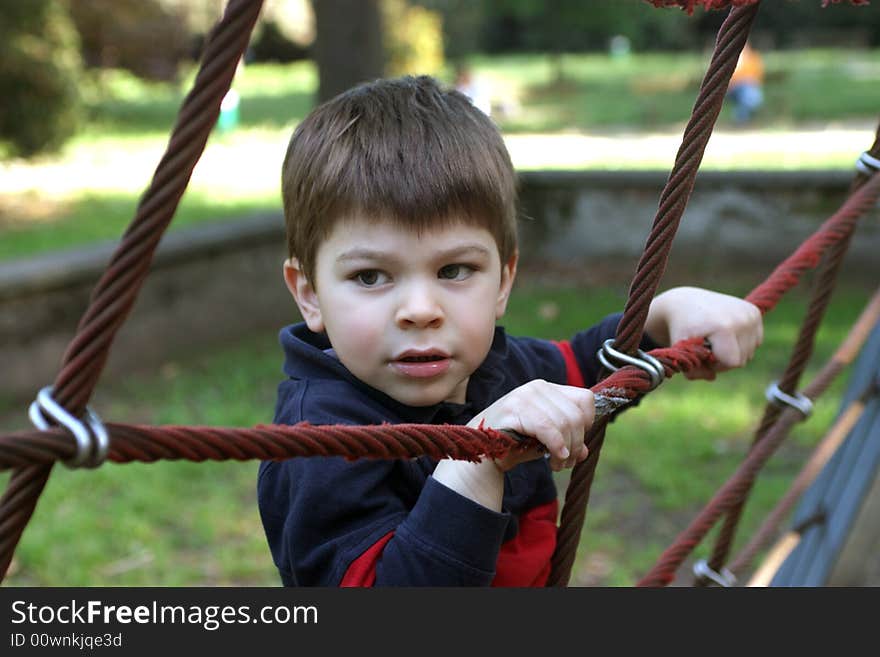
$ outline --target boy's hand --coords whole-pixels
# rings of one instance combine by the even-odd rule
[[[466,497],[490,509],[501,511],[504,483],[503,473],[520,463],[547,455],[554,472],[587,459],[588,451],[584,443],[585,434],[592,424],[595,416],[593,394],[589,389],[554,384],[541,380],[534,380],[513,390],[473,418],[467,425],[472,428],[487,427],[512,430],[536,438],[545,449],[533,448],[525,449],[513,448],[501,459],[484,459],[478,463],[445,459],[439,461],[432,475],[438,482]]]
[[[511,391],[472,419],[468,426],[472,427],[487,426],[498,430],[510,429],[535,438],[543,445],[547,452],[536,448],[525,450],[513,449],[502,459],[496,459],[496,465],[505,472],[518,464],[547,454],[553,471],[573,466],[587,457],[588,451],[584,443],[585,434],[594,421],[595,412],[593,393],[587,389],[550,383],[543,380],[534,380]]]
[[[762,315],[756,306],[736,297],[693,287],[677,287],[657,296],[652,302],[645,325],[646,331],[655,342],[664,345],[669,345],[686,338],[703,337],[708,340],[717,362],[712,369],[703,368],[685,373],[688,379],[714,379],[717,372],[743,366],[750,360],[763,339],[763,328]]]

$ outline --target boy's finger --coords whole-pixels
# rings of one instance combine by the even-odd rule
[[[692,370],[684,372],[685,378],[689,380],[713,380],[716,378],[716,374],[715,370],[700,367],[702,368],[696,368]]]
[[[719,371],[739,367],[742,363],[742,355],[740,345],[734,334],[724,331],[707,336],[712,346],[712,351],[719,365],[715,369]]]
[[[592,424],[595,414],[595,403],[594,394],[588,389],[571,386],[560,386],[560,393],[578,408],[584,415],[587,420],[588,424]]]

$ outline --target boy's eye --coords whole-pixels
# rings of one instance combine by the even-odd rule
[[[451,264],[443,267],[439,270],[438,275],[439,278],[449,280],[463,280],[469,277],[473,273],[474,269],[468,265],[460,264]]]
[[[366,287],[372,287],[380,285],[388,281],[387,275],[377,270],[364,270],[355,274],[355,279],[362,285]]]

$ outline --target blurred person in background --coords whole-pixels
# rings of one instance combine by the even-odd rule
[[[491,94],[488,85],[485,81],[474,76],[472,71],[468,65],[460,62],[456,67],[454,84],[454,88],[469,98],[474,106],[481,110],[485,115],[490,116],[492,112],[492,107]]]
[[[747,42],[742,50],[728,88],[727,96],[733,102],[733,119],[739,126],[750,122],[759,108],[763,105],[764,99],[763,93],[764,73],[764,67],[761,55]]]

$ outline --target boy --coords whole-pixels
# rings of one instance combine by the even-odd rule
[[[508,336],[495,322],[503,315],[517,271],[515,174],[500,134],[490,119],[458,92],[443,90],[428,76],[362,84],[315,109],[294,132],[283,166],[282,185],[290,257],[284,264],[284,278],[305,322],[281,330],[288,379],[280,384],[274,422],[315,424],[450,423],[510,429],[535,437],[548,452],[515,450],[500,460],[458,461],[307,458],[261,463],[258,485],[259,508],[273,557],[284,585],[482,585],[539,586],[546,582],[555,543],[557,499],[552,473],[587,458],[584,435],[595,417],[591,391],[599,369],[596,353],[604,340],[614,335],[618,314],[562,343]],[[744,365],[762,338],[759,310],[740,299],[695,288],[676,288],[658,296],[651,305],[643,349],[697,335],[710,338],[720,369]]]

